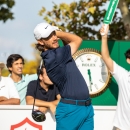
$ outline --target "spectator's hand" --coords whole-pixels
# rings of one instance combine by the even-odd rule
[[[103,24],[100,30],[100,34],[104,37],[107,37],[109,29],[109,25],[105,24]]]
[[[53,115],[54,114],[55,115],[56,106],[51,102],[50,101],[50,105],[49,108]]]
[[[44,107],[39,107],[38,110],[44,113],[46,113],[46,112],[48,108]]]
[[[7,100],[9,99],[3,96],[0,96],[0,102]]]

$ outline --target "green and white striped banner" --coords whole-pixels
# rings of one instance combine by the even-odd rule
[[[119,0],[110,0],[110,2],[106,13],[104,19],[103,23],[106,24],[110,24],[112,21],[113,17],[115,13],[115,11],[117,7]]]

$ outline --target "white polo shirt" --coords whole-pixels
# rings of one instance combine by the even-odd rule
[[[130,72],[126,70],[122,67],[117,64],[113,61],[114,65],[114,72],[112,74],[115,79],[116,80],[118,85],[119,91],[118,99],[117,108],[114,119],[114,123],[113,125],[118,128],[122,130],[130,130]]]
[[[0,96],[3,96],[9,99],[11,98],[15,98],[19,99],[19,95],[15,87],[14,83],[12,79],[8,77],[2,77],[1,75],[0,80]]]

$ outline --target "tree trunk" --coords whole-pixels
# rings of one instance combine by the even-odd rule
[[[127,38],[125,39],[130,40],[130,14],[128,6],[126,0],[119,0],[119,2],[118,6],[121,12],[124,25],[126,31],[127,37]]]

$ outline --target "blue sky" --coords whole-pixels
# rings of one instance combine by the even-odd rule
[[[42,7],[43,5],[48,11],[52,9],[53,5],[52,0],[15,0],[16,2],[15,6],[11,9],[14,13],[15,20],[9,20],[5,23],[4,24],[1,20],[0,23],[0,61],[5,62],[6,62],[7,57],[11,54],[16,54],[16,53],[21,55],[26,59],[30,60],[33,59],[33,48],[31,47],[31,43],[37,42],[36,41],[33,35],[33,31],[35,27],[38,23],[43,22],[43,18],[38,15],[38,13]],[[54,2],[57,4],[63,3],[65,1],[66,3],[70,3],[74,1],[79,1],[77,0],[55,0]]]

